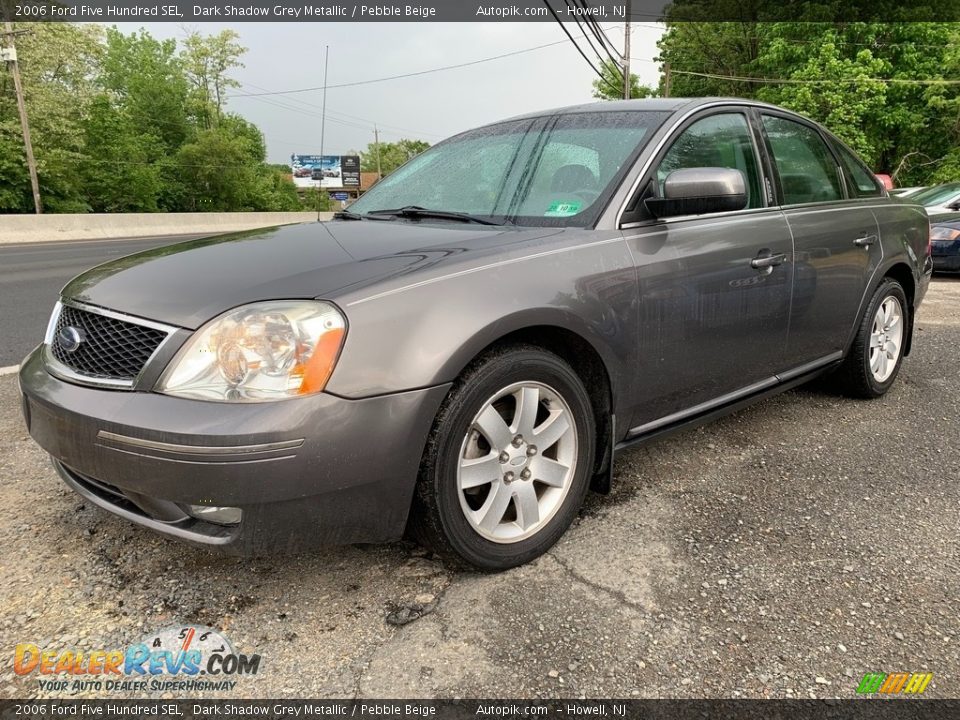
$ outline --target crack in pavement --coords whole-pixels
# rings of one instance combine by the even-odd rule
[[[575,581],[604,594],[609,596],[630,608],[638,612],[648,615],[652,614],[650,608],[645,607],[641,604],[628,598],[625,593],[602,585],[583,576],[578,573],[551,550],[544,554],[557,563],[563,571]]]

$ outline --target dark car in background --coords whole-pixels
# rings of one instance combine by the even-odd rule
[[[27,426],[67,484],[88,501],[160,533],[234,553],[277,552],[307,543],[390,541],[409,532],[435,549],[489,570],[511,567],[541,555],[567,530],[589,488],[608,491],[616,452],[727,413],[830,371],[847,394],[872,399],[889,391],[910,348],[915,314],[930,281],[929,224],[922,207],[890,199],[878,180],[848,148],[814,122],[773,106],[735,99],[659,99],[586,105],[524,116],[462,133],[431,148],[385,178],[335,220],[182,243],[112,261],[74,278],[62,291],[43,342],[23,363],[19,377]]]
[[[935,271],[950,272],[960,272],[960,212],[944,215],[934,216],[930,218],[931,228],[930,236],[933,267]]]

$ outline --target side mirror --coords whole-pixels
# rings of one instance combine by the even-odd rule
[[[679,169],[669,174],[664,183],[664,198],[652,197],[645,200],[646,209],[656,218],[685,215],[695,215],[744,209],[747,204],[746,183],[742,172],[735,169],[711,167]]]

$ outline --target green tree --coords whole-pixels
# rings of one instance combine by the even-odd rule
[[[192,132],[186,110],[189,86],[181,60],[178,56],[174,40],[159,41],[143,30],[127,35],[114,28],[106,30],[106,44],[99,81],[102,86],[125,111],[128,118],[138,127],[141,134],[153,136],[162,142],[156,147],[161,154],[175,150],[186,141]]]
[[[671,23],[660,43],[660,61],[671,63],[673,96],[733,96],[755,98],[790,108],[822,123],[861,154],[876,172],[891,173],[902,186],[960,177],[955,170],[960,167],[960,104],[957,86],[937,82],[960,77],[957,23],[780,22],[700,23]]]
[[[593,79],[593,98],[600,100],[623,100],[623,68],[610,60],[606,60],[602,62],[600,70],[602,78]],[[635,74],[630,73],[631,99],[653,97],[657,95],[657,91],[653,88],[640,84],[639,79]]]
[[[266,150],[262,134],[255,126],[237,115],[228,114],[223,116],[217,127],[199,131],[195,139],[181,147],[177,155],[175,165],[183,182],[186,198],[183,209],[190,211],[261,211],[298,209],[295,186],[285,173],[265,164]]]
[[[27,109],[45,210],[52,212],[83,212],[87,210],[78,170],[84,155],[84,128],[82,120],[96,89],[94,81],[102,55],[101,30],[98,26],[67,23],[17,23],[13,29],[28,31],[17,37],[17,47]],[[33,204],[12,80],[5,68],[0,68],[0,212],[32,212]]]
[[[430,144],[424,141],[406,139],[402,139],[394,143],[370,143],[365,152],[361,153],[361,170],[365,172],[376,172],[378,168],[378,153],[380,171],[385,176],[411,159],[429,148]]]
[[[80,212],[294,210],[301,204],[287,168],[267,165],[264,138],[254,125],[226,111],[226,90],[239,85],[229,74],[241,65],[243,50],[232,30],[210,37],[190,35],[181,51],[173,40],[159,41],[143,30],[127,35],[114,28],[66,23],[30,23],[18,25],[17,44],[44,205],[48,212]],[[34,209],[10,74],[0,67],[0,212],[27,213]]]
[[[181,57],[191,88],[191,111],[204,129],[218,125],[223,116],[227,89],[239,87],[240,83],[228,75],[232,70],[243,66],[241,59],[246,49],[238,43],[239,34],[227,28],[216,35],[204,36],[194,31],[185,40]]]
[[[161,165],[151,162],[152,148],[139,133],[138,127],[123,110],[116,108],[108,97],[102,96],[92,102],[84,121],[86,158],[82,161],[80,175],[87,204],[93,212],[156,212],[163,182]]]

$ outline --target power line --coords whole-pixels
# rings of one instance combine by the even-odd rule
[[[194,163],[164,162],[159,160],[153,161],[143,161],[100,159],[88,157],[78,157],[73,160],[79,165],[90,164],[105,165],[148,166],[162,168],[172,167],[177,168],[222,168],[226,169],[241,168],[249,168],[253,166],[264,166],[279,165],[284,163],[275,163],[254,161],[249,164],[206,163],[202,164]]]
[[[870,82],[932,86],[943,85],[960,85],[960,80],[934,79],[882,78],[867,77],[828,79],[770,78],[766,78],[726,75],[672,69],[672,73],[739,82],[744,82],[774,84],[819,84]]]
[[[436,137],[445,137],[440,133],[418,130],[385,124],[380,121],[358,116],[327,108],[326,112],[328,115],[338,115],[360,121],[367,124],[355,126],[364,129],[368,129],[374,125],[376,125],[381,128],[386,128],[406,133],[411,133]],[[306,107],[320,109],[321,106],[295,97],[291,97],[283,102],[297,103]],[[246,81],[242,86],[252,88],[266,92],[270,92],[269,89]],[[250,96],[250,99],[263,99],[256,96]],[[291,111],[300,109],[291,107]],[[327,118],[334,121],[336,121],[332,118]]]
[[[569,41],[576,49],[598,77],[600,78],[601,82],[607,85],[608,89],[616,91],[609,81],[594,65],[566,27],[553,8],[550,4],[549,0],[543,0],[554,19],[566,35]]]
[[[609,57],[616,62],[618,57],[621,62],[624,58],[623,53],[611,42],[603,29],[593,15],[587,14],[584,19],[590,28],[592,33],[608,53]],[[587,0],[576,0],[585,11],[589,8]]]
[[[543,0],[550,13],[566,35],[569,41],[577,50],[594,72],[602,79],[603,77],[599,70],[595,67],[593,63],[582,49],[576,42],[571,34],[550,4],[548,0]],[[561,43],[564,41],[558,41]]]
[[[290,105],[270,98],[263,98],[258,97],[250,99],[294,113],[298,113],[305,116],[315,118],[321,118],[321,113]],[[366,129],[367,126],[333,117],[328,117],[327,121],[348,127],[359,129]]]
[[[492,61],[527,53],[566,43],[565,39],[528,48],[467,62],[385,77],[328,85],[326,89],[332,89],[357,86],[413,77],[454,69],[472,66]],[[255,93],[236,93],[227,97],[248,97],[268,95],[283,95],[323,90],[323,86],[311,87],[287,90]]]
[[[921,43],[908,40],[896,41],[889,41],[879,38],[871,42],[864,42],[850,41],[837,38],[826,41],[832,44],[838,45],[871,48],[900,47],[937,49],[942,50],[945,45],[932,43]],[[808,44],[823,45],[825,41],[821,38],[808,39],[773,36],[761,36],[752,35],[738,37],[737,40],[770,43],[777,41],[795,44]],[[673,28],[662,25],[643,23],[635,23],[634,27],[642,27],[664,31]],[[763,24],[761,23],[747,23],[751,24]]]
[[[624,69],[626,59],[623,54],[613,46],[603,29],[590,14],[586,14],[584,18],[585,25],[581,24],[580,18],[575,15],[575,19],[589,45],[600,61],[604,71],[609,67],[620,79],[620,84],[625,88],[629,88],[629,82],[627,78],[629,71]],[[600,72],[600,79],[607,89],[620,95],[620,88],[613,86],[608,78]],[[586,10],[590,9],[586,0],[574,0],[575,4]],[[603,55],[596,49],[590,38],[591,33],[595,38],[603,51]],[[560,22],[555,12],[553,18]],[[627,92],[623,90],[625,97]]]
[[[327,89],[332,89],[358,86],[418,76],[455,69],[473,66],[484,63],[528,53],[564,44],[567,40],[560,40],[544,44],[471,61],[402,74],[372,79],[327,85]],[[276,91],[267,91],[256,93],[234,93],[226,96],[227,98],[244,97],[255,97],[273,95],[285,95],[324,90],[323,86],[310,87]],[[616,26],[612,26],[605,29],[609,30]]]
[[[579,17],[575,14],[574,19],[584,38],[593,52],[601,62],[601,68],[608,58],[611,62],[617,63],[601,41],[600,45],[602,52],[598,51],[590,37],[592,29],[588,24],[585,25]]]

